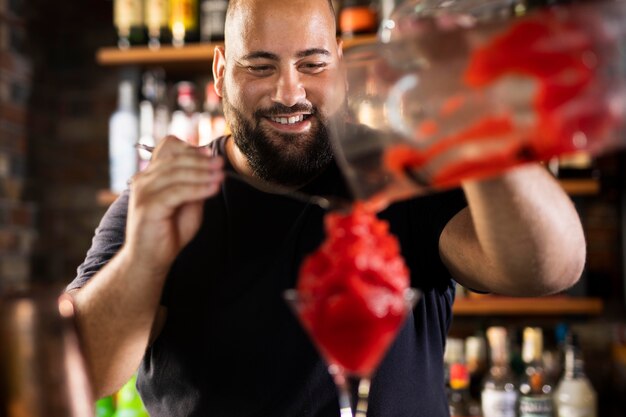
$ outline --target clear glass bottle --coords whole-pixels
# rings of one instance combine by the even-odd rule
[[[566,343],[565,350],[565,371],[563,376],[558,383],[554,396],[554,400],[557,417],[597,417],[597,394],[586,375],[584,371],[584,362],[576,335],[571,334]]]
[[[167,135],[169,119],[169,110],[165,101],[165,72],[158,68],[147,71],[143,74],[142,93],[143,98],[139,105],[140,132],[139,143],[153,147],[162,139]],[[151,157],[151,153],[144,150],[139,150],[139,169],[142,170],[146,168]]]
[[[135,146],[137,142],[139,134],[139,123],[136,106],[136,101],[135,97],[136,91],[132,82],[128,80],[122,80],[119,86],[119,97],[118,108],[112,115],[109,122],[109,154],[110,186],[111,190],[116,193],[120,193],[127,188],[128,180],[137,172],[138,162],[137,152]]]
[[[198,145],[202,146],[210,143],[217,138],[226,134],[227,129],[220,97],[216,94],[214,84],[213,82],[208,82],[205,87],[205,97],[203,111],[199,116],[198,125]]]
[[[520,382],[519,411],[518,417],[554,417],[553,395],[553,391],[551,383],[548,379],[543,364],[542,356],[543,350],[543,333],[541,328],[537,327],[525,327],[523,335],[523,342],[522,355],[525,365],[525,371]]]
[[[516,380],[509,363],[509,355],[508,336],[506,328],[502,327],[489,327],[486,332],[490,350],[491,358],[491,366],[484,382],[481,394],[482,410],[483,417],[516,417],[516,405],[518,396]]]
[[[196,94],[195,85],[187,81],[183,81],[176,84],[177,96],[177,102],[176,109],[172,112],[169,130],[169,134],[173,135],[182,140],[187,142],[192,145],[198,146],[198,124],[199,114],[197,110]]]
[[[169,0],[145,0],[145,9],[144,13],[148,35],[148,46],[152,49],[158,49],[161,45],[170,42],[169,21]]]
[[[114,9],[113,18],[114,16],[114,23],[118,36],[118,47],[121,49],[127,49],[132,45],[140,45],[145,43],[145,28],[143,4],[141,0],[115,0],[113,5]]]

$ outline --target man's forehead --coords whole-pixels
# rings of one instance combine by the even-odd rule
[[[232,55],[241,56],[256,50],[275,50],[283,48],[292,54],[311,49],[329,49],[336,41],[334,24],[335,20],[327,0],[236,0],[235,4],[231,4],[227,21],[225,37],[226,50]]]

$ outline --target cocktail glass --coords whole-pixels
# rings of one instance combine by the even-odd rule
[[[365,417],[367,413],[369,392],[372,378],[381,361],[399,332],[407,316],[412,310],[421,295],[419,290],[409,288],[402,294],[396,296],[383,290],[376,296],[365,296],[348,291],[335,293],[325,297],[317,297],[301,294],[296,289],[287,290],[283,296],[328,365],[328,369],[338,389],[340,417]]]

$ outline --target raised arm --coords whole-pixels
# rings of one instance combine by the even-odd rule
[[[440,239],[440,252],[442,259],[457,281],[466,287],[506,295],[530,296],[550,294],[566,289],[575,283],[581,275],[586,256],[586,245],[581,223],[573,203],[554,178],[541,165],[533,164],[515,169],[495,179],[467,182],[463,186],[468,202],[468,207],[457,214],[444,229]]]
[[[85,351],[97,397],[105,396],[119,389],[135,372],[148,345],[158,312],[164,283],[171,265],[178,254],[197,232],[201,223],[204,200],[217,193],[223,176],[221,159],[211,157],[172,137],[168,137],[158,147],[148,168],[134,177],[131,187],[126,228],[126,239],[120,250],[83,288],[71,292],[76,307],[79,332]]]

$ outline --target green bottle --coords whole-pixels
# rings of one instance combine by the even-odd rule
[[[96,401],[95,408],[96,406],[95,415],[97,417],[113,417],[115,412],[115,407],[112,395],[100,399]]]
[[[117,409],[113,417],[149,417],[149,415],[145,408],[136,388],[136,376],[134,376],[117,392]]]

